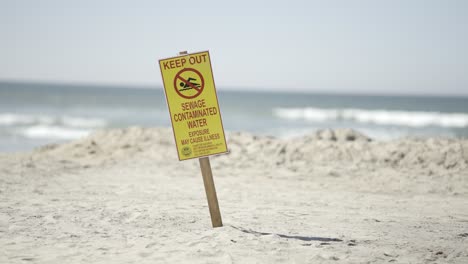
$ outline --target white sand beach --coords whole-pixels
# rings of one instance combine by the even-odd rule
[[[135,128],[100,131],[86,138],[61,145],[50,145],[28,153],[0,154],[0,263],[468,263],[468,140],[436,138],[407,138],[390,141],[373,141],[351,130],[326,130],[298,138],[288,140],[236,132],[227,134],[229,154],[212,157],[211,161],[224,227],[212,229],[198,160],[178,162],[171,129],[165,128]]]

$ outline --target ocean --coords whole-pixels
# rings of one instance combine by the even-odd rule
[[[425,137],[434,136],[468,138],[468,97],[387,96],[322,94],[275,92],[257,92],[226,90],[218,88],[219,102],[225,131],[242,131],[285,138],[300,136],[320,129],[333,128],[352,128],[378,140],[387,140],[403,137]],[[153,127],[167,127],[171,126],[164,94],[162,88],[112,87],[77,85],[20,83],[0,82],[0,152],[26,151],[42,145],[67,141],[83,137],[96,130],[108,128],[120,128],[132,126]]]

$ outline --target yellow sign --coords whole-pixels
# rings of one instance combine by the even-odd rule
[[[184,160],[218,154],[225,153],[228,151],[213,77],[209,52],[205,51],[176,57],[159,60],[159,64],[163,80],[165,93],[171,119],[179,160]]]

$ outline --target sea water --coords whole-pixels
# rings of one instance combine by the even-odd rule
[[[276,92],[261,92],[228,90],[218,87],[218,96],[224,126],[226,131],[242,131],[285,138],[300,136],[320,129],[333,128],[352,128],[378,140],[386,140],[408,136],[415,137],[439,136],[446,137],[468,137],[468,97],[382,96],[323,94]],[[25,151],[45,144],[58,143],[83,137],[99,129],[127,127],[131,126],[154,127],[167,127],[171,125],[162,87],[139,88],[135,87],[112,87],[77,85],[20,83],[0,82],[0,152]]]

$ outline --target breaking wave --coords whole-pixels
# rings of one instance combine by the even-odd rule
[[[468,127],[468,114],[464,113],[448,113],[434,112],[412,111],[388,110],[343,109],[331,109],[307,107],[308,108],[277,108],[273,109],[274,116],[284,119],[291,120],[303,120],[313,122],[338,121],[350,121],[367,124],[388,125],[392,125],[412,127],[425,127],[429,126],[450,127],[459,128]]]
[[[88,118],[68,116],[59,116],[37,115],[20,114],[8,113],[0,113],[0,126],[42,125],[61,125],[73,127],[102,127],[106,125],[106,123],[104,120],[95,118]]]
[[[91,130],[81,129],[75,129],[57,126],[51,126],[42,125],[38,126],[34,126],[26,128],[20,131],[21,135],[28,138],[51,138],[65,140],[74,139],[86,136],[91,132]]]
[[[94,118],[90,118],[71,116],[60,116],[38,115],[27,114],[5,113],[0,113],[0,128],[9,133],[19,135],[23,137],[37,139],[42,138],[67,140],[68,139],[74,139],[85,136],[95,129],[104,127],[108,124],[105,120]]]

